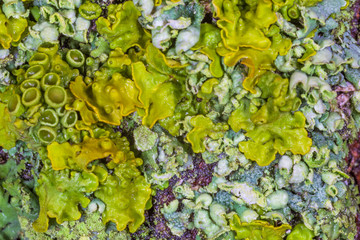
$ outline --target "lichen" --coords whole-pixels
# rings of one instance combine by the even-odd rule
[[[271,0],[243,1],[137,0],[118,3],[101,0],[81,2],[77,0],[26,1],[6,0],[1,3],[0,21],[2,36],[0,40],[0,113],[0,202],[1,214],[0,238],[59,239],[279,239],[309,239],[315,237],[323,239],[355,239],[359,200],[352,176],[348,175],[346,157],[349,152],[347,145],[355,137],[360,125],[359,102],[359,69],[360,49],[350,33],[351,13],[345,8],[352,1],[336,0],[303,0],[285,1]]]

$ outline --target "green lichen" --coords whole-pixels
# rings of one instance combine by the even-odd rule
[[[153,132],[148,128],[145,126],[141,126],[137,128],[134,131],[135,146],[136,146],[138,150],[142,151],[146,151],[151,149],[155,144],[158,137],[157,133]]]
[[[160,1],[138,0],[109,5],[101,0],[95,2],[72,0],[31,1],[5,0],[1,6],[2,32],[0,56],[0,113],[3,117],[0,123],[0,144],[9,158],[0,158],[0,199],[3,221],[0,238],[59,239],[156,239],[177,237],[186,238],[197,231],[197,239],[274,239],[291,238],[355,239],[358,200],[353,180],[346,172],[347,164],[344,160],[349,151],[347,145],[355,136],[360,125],[358,83],[360,50],[350,33],[351,14],[345,9],[348,2],[343,0],[247,1]],[[155,216],[144,217],[153,203]],[[28,150],[22,141],[26,142],[32,150]]]

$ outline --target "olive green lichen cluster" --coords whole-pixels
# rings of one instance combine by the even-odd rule
[[[6,238],[22,237],[26,239],[79,239],[128,239],[146,221],[147,225],[160,224],[145,218],[145,212],[158,202],[158,194],[167,191],[173,199],[155,207],[173,236],[183,237],[190,231],[198,231],[197,238],[214,239],[311,239],[316,236],[325,239],[354,239],[356,232],[355,218],[358,211],[358,192],[351,177],[346,172],[347,143],[355,137],[360,125],[359,63],[360,49],[349,33],[350,16],[345,9],[350,3],[343,0],[272,0],[242,1],[137,0],[107,5],[103,2],[59,0],[14,1],[1,1],[0,26],[0,91],[0,144],[11,157],[0,167],[8,169],[0,178],[0,210],[5,214],[0,236]],[[31,184],[24,180],[12,181],[23,170],[25,162],[32,162]],[[32,157],[15,162],[17,152]],[[199,161],[208,171],[199,172]]]
[[[74,110],[65,110],[65,104],[71,101],[65,88],[69,83],[70,80],[79,74],[78,70],[70,67],[67,62],[63,61],[57,52],[58,46],[49,43],[41,45],[36,53],[30,58],[28,68],[24,69],[20,69],[16,71],[16,79],[19,84],[18,88],[13,89],[12,94],[8,100],[8,109],[10,114],[17,117],[24,116],[20,121],[27,127],[30,134],[39,142],[44,144],[48,144],[54,141],[61,136],[57,133],[62,133],[63,141],[69,139],[68,134],[74,131],[74,127],[77,121],[77,114]],[[71,55],[71,52],[76,50],[70,50],[67,55]],[[80,57],[75,57],[78,62]],[[74,65],[71,61],[67,61],[72,65]]]
[[[8,161],[4,164],[0,165],[1,174],[0,175],[0,201],[2,214],[2,218],[0,226],[1,230],[0,238],[5,239],[13,239],[17,237],[21,228],[20,218],[24,218],[30,221],[34,221],[37,217],[39,209],[39,205],[36,197],[32,191],[37,180],[30,176],[39,172],[31,171],[26,167],[30,165],[37,166],[41,163],[40,157],[35,153],[26,147],[24,143],[19,142],[17,145],[9,150],[4,150],[8,155]],[[19,157],[22,157],[22,162],[18,161]]]

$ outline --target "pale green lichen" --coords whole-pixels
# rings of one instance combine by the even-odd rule
[[[272,193],[268,196],[267,197],[267,203],[271,209],[272,209],[276,210],[281,209],[287,206],[288,200],[289,199],[288,194],[286,191],[282,190],[279,190]]]
[[[137,153],[145,162],[141,169],[154,191],[161,191],[172,185],[170,190],[176,199],[161,207],[161,211],[172,234],[181,237],[188,230],[198,229],[198,238],[215,239],[235,239],[234,232],[230,231],[231,219],[237,214],[242,224],[253,230],[254,221],[266,221],[270,224],[304,223],[304,227],[322,239],[353,239],[356,227],[354,221],[357,211],[357,191],[353,186],[353,181],[345,172],[348,140],[354,136],[360,125],[359,90],[359,69],[360,49],[348,31],[351,14],[339,9],[346,3],[342,0],[324,0],[316,7],[307,7],[319,1],[272,2],[271,11],[263,16],[278,20],[269,28],[259,28],[255,11],[267,1],[233,3],[219,0],[211,2],[217,22],[201,24],[204,14],[202,7],[203,1],[160,1],[138,0],[124,4],[134,13],[132,23],[144,35],[131,46],[123,38],[134,40],[137,36],[115,31],[105,24],[118,19],[122,4],[112,6],[109,14],[97,23],[101,35],[97,33],[89,20],[98,18],[106,5],[103,0],[96,3],[64,0],[26,2],[6,1],[2,4],[5,18],[32,15],[28,36],[23,40],[12,44],[9,50],[0,50],[0,74],[2,89],[17,82],[23,86],[37,81],[23,79],[33,75],[15,68],[27,62],[42,42],[55,42],[65,48],[60,51],[62,59],[74,52],[67,47],[81,52],[72,64],[84,78],[84,85],[90,85],[97,81],[109,81],[114,74],[121,74],[133,83],[132,65],[143,64],[148,72],[155,71],[167,76],[166,84],[171,83],[179,96],[171,99],[171,114],[157,124],[150,124],[145,117],[148,109],[134,106],[135,113],[123,118],[119,130],[128,135],[133,143]],[[1,178],[4,208],[27,216],[19,218],[22,230],[21,237],[33,239],[118,239],[143,238],[148,230],[134,237],[125,232],[117,232],[112,224],[106,227],[98,221],[109,203],[92,197],[88,207],[81,210],[83,217],[77,222],[67,222],[61,225],[52,224],[46,233],[36,233],[30,229],[31,219],[36,218],[36,211],[28,206],[37,199],[28,192],[20,179],[12,180],[16,173],[6,181]],[[273,163],[261,168],[245,153],[253,144],[239,150],[248,140],[250,129],[272,121],[275,112],[299,111],[304,114],[306,135],[312,138],[309,152],[303,155],[284,150],[281,156],[274,154]],[[72,103],[74,96],[69,95],[68,102],[62,107],[51,110],[33,105],[20,120],[28,118],[32,135],[56,126],[57,141],[79,143],[87,136],[99,138],[112,136],[112,126],[97,121],[86,102],[78,100]],[[265,56],[277,60],[268,62],[267,58],[261,59],[266,63],[257,62],[263,52],[242,46],[234,51],[247,57],[233,56],[231,52],[223,52],[229,43],[228,35],[233,24],[226,23],[234,17],[242,19],[245,27],[251,22],[251,30],[258,29],[265,38],[274,42],[286,35],[289,49],[284,49],[280,56]],[[280,85],[266,85],[264,79],[249,92],[242,87],[252,75],[255,81],[267,70],[279,73],[284,81],[274,78],[269,81]],[[235,119],[233,126],[240,122],[247,128],[228,129],[226,125],[233,112],[245,106],[251,115]],[[196,185],[203,175],[188,174],[200,170],[194,167],[199,163],[209,169],[209,186]],[[8,108],[16,118],[24,114],[24,109],[15,104],[20,92],[16,92]],[[164,61],[160,64],[149,53],[150,35],[154,46],[161,50],[158,55]],[[7,212],[14,230],[19,230],[15,216]],[[194,123],[197,118],[204,118],[207,126]],[[97,159],[88,166],[106,166]],[[285,138],[274,139],[274,145],[286,142]],[[33,170],[37,176],[40,164],[38,159]],[[299,228],[295,227],[288,238],[295,236]],[[235,67],[227,66],[232,55]],[[22,160],[16,171],[25,170]],[[195,144],[193,148],[183,139],[190,135],[187,140]],[[240,14],[231,15],[231,11],[239,8]],[[19,148],[8,151],[13,157]],[[82,112],[77,118],[73,116],[76,110]],[[21,129],[21,120],[13,123]],[[133,98],[144,101],[144,96],[137,96]],[[40,83],[41,92],[48,87]],[[123,52],[115,47],[120,45],[125,48]],[[278,96],[287,91],[286,99]],[[200,132],[201,136],[194,134],[194,128]],[[86,12],[90,5],[95,11]],[[100,171],[96,173],[101,177],[105,173]],[[266,104],[275,108],[262,108]],[[263,138],[269,136],[260,131]],[[3,102],[7,96],[0,95]],[[148,90],[141,86],[142,93]],[[144,127],[143,122],[153,128]],[[43,127],[36,126],[37,120]],[[290,109],[288,102],[294,103]],[[271,50],[277,51],[280,45]],[[193,151],[202,153],[196,156]]]
[[[140,126],[134,130],[134,133],[135,145],[139,151],[146,151],[151,149],[155,144],[157,140],[158,136],[158,134],[154,132],[151,131],[148,127],[144,126]]]

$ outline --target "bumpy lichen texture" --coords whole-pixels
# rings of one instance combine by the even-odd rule
[[[300,224],[296,225],[291,233],[291,234],[288,235],[287,240],[292,240],[296,239],[303,240],[309,240],[313,239],[314,235],[314,233],[303,224]]]
[[[285,234],[287,230],[291,229],[291,226],[287,224],[284,224],[278,227],[275,227],[269,224],[268,222],[264,221],[255,221],[248,223],[242,223],[237,215],[235,215],[232,219],[230,223],[231,229],[235,231],[236,233],[236,239],[247,239],[245,238],[257,240],[264,239],[268,240],[272,239],[277,240],[281,240]]]
[[[114,170],[114,174],[107,177],[105,181],[102,182],[99,188],[95,193],[95,196],[104,202],[106,206],[102,217],[104,224],[110,221],[115,222],[118,231],[124,230],[128,224],[130,233],[135,232],[145,220],[144,213],[148,200],[149,202],[151,191],[150,186],[137,168],[138,165],[139,167],[142,163],[141,159],[133,159],[117,165]]]
[[[26,29],[28,25],[28,23],[26,19],[22,17],[12,16],[14,17],[7,17],[0,9],[0,28],[1,33],[0,42],[1,46],[5,49],[9,49],[12,43],[16,44],[18,42],[21,40],[22,35]]]
[[[149,39],[148,34],[141,26],[137,20],[141,13],[137,10],[132,1],[126,1],[125,3],[117,5],[109,5],[108,10],[108,19],[102,17],[98,19],[96,23],[99,33],[103,35],[110,43],[110,47],[114,49],[117,47],[121,48],[125,53],[130,47],[135,46],[144,47],[146,43]]]
[[[2,126],[0,134],[1,134],[0,141],[1,146],[6,149],[11,149],[9,148],[15,147],[16,139],[16,137],[14,131],[13,126],[11,123],[11,117],[6,107],[6,104],[2,103],[0,105],[0,113],[2,117],[1,120],[1,126]]]
[[[293,94],[288,92],[288,80],[272,73],[266,73],[260,77],[258,86],[261,91],[261,98],[264,98],[268,101],[258,109],[255,113],[251,113],[250,104],[247,100],[241,101],[242,105],[230,115],[229,123],[235,132],[241,129],[248,131],[245,135],[251,139],[250,141],[240,142],[239,147],[240,151],[245,153],[246,158],[256,161],[261,166],[265,166],[271,163],[275,158],[277,151],[283,156],[288,149],[294,154],[305,154],[309,151],[312,144],[311,140],[307,135],[305,128],[305,116],[300,112],[296,112],[292,114],[287,111],[296,111],[299,106],[299,99]]]
[[[182,82],[183,84],[183,77],[180,72],[183,67],[180,62],[169,59],[167,59],[163,53],[152,45],[149,45],[146,49],[145,57],[149,66],[146,70],[144,63],[139,62],[132,64],[132,72],[135,83],[140,92],[138,97],[142,104],[145,110],[145,114],[143,118],[143,124],[151,128],[158,120],[173,116],[177,103],[180,101],[183,89]]]
[[[252,92],[256,92],[254,88],[257,82],[257,77],[263,73],[267,69],[273,69],[273,62],[278,54],[285,55],[291,46],[291,42],[289,38],[284,39],[278,32],[277,26],[273,25],[277,20],[276,14],[273,10],[273,1],[269,0],[258,1],[251,3],[249,2],[227,1],[220,0],[212,2],[215,8],[214,16],[219,18],[217,24],[221,30],[221,35],[223,42],[223,46],[220,46],[218,50],[219,55],[224,56],[224,62],[229,66],[235,65],[240,59],[245,59],[241,62],[250,68],[247,78],[243,82],[244,88]]]
[[[52,167],[55,170],[61,170],[67,168],[72,169],[76,169],[86,171],[88,164],[95,160],[107,157],[111,157],[113,161],[117,163],[126,161],[126,154],[117,148],[114,142],[107,138],[97,139],[85,137],[80,144],[75,144],[71,145],[67,142],[60,144],[55,142],[47,146],[48,156],[51,161]]]
[[[60,224],[66,221],[70,221],[77,220],[81,217],[81,213],[78,208],[78,204],[81,204],[85,209],[91,200],[83,194],[92,192],[96,190],[99,183],[97,177],[92,173],[82,172],[84,173],[66,170],[58,172],[51,170],[41,172],[38,182],[38,187],[36,188],[36,192],[39,197],[40,209],[39,217],[33,224],[33,226],[36,231],[43,232],[47,231],[49,223],[49,217],[56,218],[56,221]]]
[[[1,151],[1,156],[4,157],[6,151],[7,155],[8,161],[0,165],[0,181],[1,185],[0,190],[0,205],[1,211],[0,238],[5,239],[12,239],[17,238],[22,225],[19,222],[18,216],[21,215],[27,218],[31,222],[35,220],[38,214],[39,209],[37,200],[31,190],[33,186],[33,181],[30,179],[25,180],[21,174],[26,170],[26,163],[34,163],[39,159],[36,153],[35,154],[25,146],[25,144],[18,142],[15,146],[8,151],[4,150]],[[25,160],[18,164],[14,161],[19,157],[17,156],[22,156]],[[24,185],[25,182],[27,186]]]
[[[187,138],[187,139],[192,145],[192,147],[195,153],[203,152],[205,151],[205,147],[203,143],[204,139],[207,137],[209,137],[213,139],[218,139],[222,137],[224,133],[228,128],[229,127],[225,124],[226,125],[218,124],[216,125],[211,121],[212,120],[201,115],[192,118],[190,122],[194,129],[188,133]]]
[[[283,155],[288,150],[295,154],[304,154],[308,152],[311,145],[311,139],[307,138],[307,133],[304,128],[305,124],[305,118],[302,114],[297,112],[293,116],[289,113],[285,114],[281,114],[277,120],[271,123],[255,126],[254,129],[247,132],[246,136],[253,140],[239,143],[239,147],[240,151],[245,153],[245,155],[248,159],[255,160],[261,166],[267,165],[275,159],[275,154],[278,152]]]
[[[157,0],[95,1],[64,0],[36,1],[4,0],[0,5],[0,238],[51,239],[242,239],[355,239],[359,197],[352,177],[348,175],[345,158],[348,152],[347,144],[354,138],[360,127],[359,72],[360,47],[350,34],[350,16],[346,7],[354,0],[217,0],[209,1],[177,0],[165,1]]]
[[[82,77],[78,77],[75,81],[70,84],[71,91],[75,96],[88,104],[94,111],[99,120],[108,124],[119,125],[122,117],[127,115],[135,111],[137,106],[141,106],[141,105],[137,98],[139,92],[135,86],[135,84],[132,80],[124,78],[121,74],[113,74],[111,81],[97,81],[87,86],[83,81]]]
[[[62,144],[54,143],[50,144],[47,149],[48,153],[53,169],[51,173],[42,172],[36,192],[39,196],[41,209],[39,219],[33,224],[36,231],[46,231],[48,227],[46,214],[50,217],[56,217],[58,223],[66,221],[79,219],[81,215],[76,204],[80,203],[85,209],[90,201],[83,193],[94,193],[94,195],[105,203],[105,210],[103,214],[103,222],[113,221],[117,224],[117,228],[120,232],[129,224],[130,231],[133,232],[141,225],[144,220],[144,212],[145,206],[150,197],[151,190],[149,185],[141,174],[137,167],[142,164],[142,160],[133,156],[133,153],[128,150],[126,139],[113,140],[106,138],[98,139],[85,137],[82,143],[71,145],[67,142]],[[90,168],[87,167],[91,162],[106,157],[111,157],[112,161],[108,164],[108,168],[94,165]],[[108,174],[108,169],[114,169],[114,175]],[[50,179],[46,175],[59,176],[58,178]],[[63,201],[68,202],[69,205],[58,205]],[[73,203],[67,201],[71,198]],[[116,198],[112,197],[116,194]]]
[[[211,24],[205,23],[201,25],[201,29],[199,41],[196,44],[192,49],[196,49],[194,50],[200,49],[200,52],[204,54],[210,58],[212,62],[211,63],[209,69],[212,75],[215,77],[219,78],[223,76],[223,70],[221,66],[221,60],[220,56],[216,53],[216,49],[218,44],[221,40],[220,29]]]

